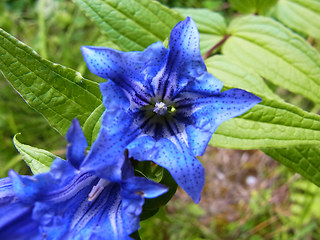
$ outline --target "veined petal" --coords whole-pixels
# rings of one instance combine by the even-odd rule
[[[1,178],[0,181],[0,206],[7,204],[14,201],[15,197],[15,195],[13,191],[12,182],[10,178],[8,177],[4,178]]]
[[[27,239],[34,240],[43,239],[43,237],[40,233],[38,229],[39,225],[33,218],[32,220],[32,215],[33,205],[27,205],[17,201],[9,204],[4,205],[0,207],[0,239],[7,239],[22,240]]]
[[[138,138],[128,145],[129,155],[141,161],[150,160],[167,169],[175,180],[189,195],[197,204],[200,200],[201,194],[204,184],[204,170],[201,163],[196,159],[188,148],[183,140],[176,138],[176,142],[175,144],[171,141],[165,138],[161,138],[158,142],[149,136],[143,136]]]
[[[41,231],[48,236],[48,240],[65,238],[70,239],[88,240],[95,239],[105,239],[107,235],[109,240],[126,239],[131,239],[127,236],[130,234],[124,226],[122,217],[120,191],[119,184],[109,182],[97,198],[92,201],[88,201],[88,196],[93,185],[97,183],[99,179],[97,177],[94,183],[86,187],[81,189],[73,198],[63,201],[51,203],[50,201],[36,203],[33,217],[42,223]]]
[[[210,86],[210,92],[219,92],[222,87],[222,83],[211,75],[207,73],[207,70],[201,55],[199,47],[199,33],[195,24],[191,17],[187,17],[186,20],[179,22],[172,30],[169,43],[169,53],[167,59],[166,65],[161,69],[156,77],[152,81],[153,86],[157,95],[163,99],[171,99],[185,87],[188,83],[196,81],[194,84],[190,85],[190,90],[196,91],[200,90],[197,88],[204,88],[208,91]],[[198,87],[200,83],[200,87]]]
[[[134,103],[139,106],[142,106],[149,103],[151,97],[151,87],[145,76],[157,70],[157,64],[150,66],[148,66],[149,61],[157,61],[158,58],[166,54],[167,50],[160,41],[151,45],[145,50],[142,52],[123,52],[103,47],[83,46],[81,49],[85,60],[91,72],[103,78],[109,79],[118,84],[121,88],[125,90],[131,103]]]
[[[67,154],[67,159],[73,164],[75,168],[79,169],[79,167],[81,164],[85,156],[85,151],[88,145],[85,137],[81,128],[78,120],[74,119],[71,126],[68,131],[66,135],[66,138],[69,143],[67,146],[67,151],[66,156]]]

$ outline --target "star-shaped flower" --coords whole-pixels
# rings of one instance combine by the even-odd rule
[[[58,158],[53,162],[50,172],[40,174],[33,176],[21,176],[14,171],[10,171],[10,180],[8,188],[13,188],[13,190],[4,192],[7,199],[14,195],[20,205],[8,200],[4,203],[4,207],[0,207],[0,235],[5,239],[12,239],[23,226],[24,221],[30,220],[31,223],[36,223],[37,237],[44,236],[47,240],[60,239],[97,239],[120,240],[132,239],[128,236],[139,229],[139,218],[145,198],[154,198],[166,192],[168,188],[144,178],[135,177],[133,169],[128,159],[122,156],[121,179],[113,183],[107,175],[101,178],[78,168],[85,157],[85,150],[87,146],[86,140],[77,120],[74,120],[72,125],[67,134],[67,139],[69,143],[67,150],[67,161]],[[10,231],[1,227],[10,224],[13,214],[22,212],[25,207],[30,211],[24,215],[15,218],[16,226]]]
[[[199,46],[199,33],[193,20],[188,16],[185,21],[179,22],[172,30],[169,43],[169,49],[165,48],[161,42],[154,43],[142,52],[123,52],[107,48],[86,46],[82,47],[83,56],[91,72],[103,78],[111,80],[100,85],[104,104],[106,109],[103,115],[98,140],[92,147],[93,151],[89,161],[83,162],[83,167],[102,176],[109,168],[107,161],[111,156],[123,154],[124,149],[128,148],[130,156],[138,160],[151,160],[168,170],[176,181],[192,198],[195,202],[199,202],[204,183],[204,170],[201,164],[195,157],[203,154],[212,134],[221,123],[245,112],[261,101],[261,99],[252,94],[240,89],[233,89],[221,92],[223,84],[208,72],[200,53]],[[113,148],[106,149],[105,142],[113,142]],[[110,166],[115,166],[114,162]]]

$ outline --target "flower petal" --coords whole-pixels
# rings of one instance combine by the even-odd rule
[[[207,70],[201,55],[199,47],[199,33],[195,24],[192,18],[188,17],[183,21],[179,22],[172,30],[169,43],[169,52],[166,64],[164,67],[152,81],[152,84],[158,97],[162,99],[171,99],[185,87],[190,82],[197,81],[193,84],[194,92],[198,90],[200,84],[200,88],[211,89],[210,92],[219,92],[222,87],[222,83],[211,75],[207,73]]]
[[[129,155],[141,161],[150,160],[167,169],[178,184],[187,192],[194,202],[198,203],[200,200],[201,194],[204,184],[204,170],[201,163],[196,159],[183,141],[176,138],[176,141],[179,146],[178,148],[172,141],[162,137],[159,141],[155,141],[151,136],[143,136],[138,138],[128,145]]]
[[[79,169],[79,167],[81,164],[85,156],[85,151],[88,145],[85,137],[81,128],[78,120],[74,119],[71,126],[68,131],[66,135],[66,138],[69,143],[67,146],[67,151],[66,156],[67,154],[67,159],[73,164],[75,168]]]
[[[47,239],[60,239],[63,237],[67,239],[105,239],[106,235],[111,240],[131,239],[128,235],[139,228],[131,229],[134,226],[139,225],[139,216],[137,215],[130,220],[134,220],[128,226],[124,218],[126,215],[122,208],[122,200],[120,196],[120,186],[121,185],[109,182],[97,198],[92,201],[88,201],[88,197],[93,185],[97,184],[99,179],[95,177],[95,180],[89,185],[83,188],[72,198],[58,202],[54,201],[36,202],[34,213],[34,218],[42,223],[41,228],[42,232],[50,238]]]
[[[261,102],[261,99],[253,94],[240,89],[231,89],[223,92],[219,95],[208,98],[203,99],[199,99],[194,102],[193,109],[197,109],[191,116],[192,122],[194,123],[193,126],[188,126],[186,130],[188,137],[188,142],[190,147],[194,155],[198,156],[203,154],[207,145],[209,142],[212,135],[219,125],[225,121],[232,118],[240,115],[244,113],[260,102]]]
[[[85,60],[91,72],[103,78],[109,79],[118,84],[121,88],[125,90],[132,105],[142,106],[149,103],[150,99],[151,86],[147,80],[148,76],[151,72],[157,72],[159,67],[155,64],[148,66],[149,61],[153,62],[167,53],[167,50],[160,41],[151,45],[145,50],[142,52],[123,52],[107,48],[100,47],[84,46],[81,49]]]
[[[32,219],[32,215],[33,205],[26,205],[18,201],[17,202],[13,202],[9,204],[4,205],[0,207],[0,239],[13,239],[18,240],[31,239],[29,240],[43,239],[43,236],[39,232],[38,228],[39,226],[37,222]]]
[[[15,197],[14,190],[13,192],[12,182],[10,178],[8,177],[4,178],[1,178],[0,181],[0,206],[7,204],[14,201]]]
[[[146,198],[154,198],[159,196],[163,194],[168,191],[168,188],[160,184],[142,177],[132,177],[121,183],[121,194],[122,198],[127,198],[131,199],[132,195],[137,195],[142,196]]]
[[[133,119],[127,109],[129,105],[125,97],[122,89],[114,83],[110,81],[111,82],[104,83],[100,85],[101,90],[104,96],[103,100],[106,109],[102,117],[100,130],[97,138],[93,144],[89,152],[83,162],[81,166],[82,171],[92,172],[99,177],[113,181],[119,181],[122,179],[121,170],[124,160],[124,152],[128,144],[138,135],[140,130],[133,123]]]

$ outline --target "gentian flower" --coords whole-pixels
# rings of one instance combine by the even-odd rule
[[[0,208],[0,227],[7,222],[7,218],[11,218],[11,213],[20,212],[23,207],[31,205],[31,211],[26,216],[26,220],[30,219],[35,222],[39,232],[37,236],[42,236],[46,239],[102,239],[113,240],[132,239],[128,236],[139,229],[139,218],[145,198],[154,198],[167,191],[166,187],[141,177],[135,177],[133,169],[128,159],[123,156],[124,160],[121,169],[121,180],[113,183],[107,176],[100,178],[90,173],[83,171],[78,167],[85,157],[85,150],[87,146],[86,140],[77,120],[74,120],[72,125],[67,134],[68,145],[67,150],[67,161],[57,158],[53,163],[49,172],[31,176],[22,176],[11,170],[9,174],[14,196],[22,206],[15,205],[11,200],[4,203],[7,208]],[[9,232],[0,228],[0,235],[7,239],[15,239],[11,237],[24,225],[18,224]],[[13,207],[17,209],[5,211]]]
[[[207,71],[199,49],[199,33],[193,20],[188,16],[185,21],[179,22],[172,30],[169,42],[169,49],[165,48],[162,42],[154,43],[142,52],[124,52],[102,47],[82,46],[82,52],[86,63],[91,72],[110,81],[100,84],[104,105],[106,109],[102,117],[101,128],[97,138],[98,140],[92,147],[93,151],[89,162],[83,161],[83,167],[102,176],[109,168],[108,160],[110,156],[121,155],[124,149],[129,149],[129,156],[141,161],[150,160],[167,169],[176,181],[192,198],[195,202],[199,202],[204,183],[204,170],[201,164],[195,157],[203,154],[212,134],[221,123],[229,119],[240,115],[248,110],[261,101],[261,99],[252,94],[240,89],[233,89],[221,92],[223,84]],[[106,142],[113,141],[112,148],[106,149]]]

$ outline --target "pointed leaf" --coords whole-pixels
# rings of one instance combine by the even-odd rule
[[[91,145],[95,140],[97,136],[100,129],[101,124],[101,120],[103,112],[104,112],[105,108],[103,104],[101,104],[93,111],[86,121],[83,126],[83,132],[84,132],[89,145]]]
[[[300,94],[320,104],[320,54],[313,48],[301,37],[287,29],[277,22],[269,18],[253,16],[247,16],[234,19],[229,27],[229,31],[232,35],[224,44],[222,50],[224,55],[235,60],[242,65],[254,69],[258,74],[277,85],[286,88],[295,93]]]
[[[274,13],[277,19],[283,23],[290,28],[298,32],[306,34],[306,35],[314,37],[318,39],[320,38],[320,1],[316,0],[282,0],[277,3]]]
[[[20,143],[17,139],[17,135],[15,135],[13,139],[14,144],[17,149],[21,155],[23,159],[28,165],[30,167],[33,174],[36,174],[49,171],[52,163],[57,156],[45,150],[36,148],[31,146]]]
[[[101,94],[97,83],[84,79],[79,73],[73,70],[46,60],[40,57],[36,52],[1,29],[0,30],[0,69],[11,84],[25,100],[28,104],[43,115],[53,127],[57,129],[60,133],[65,134],[71,124],[71,120],[77,118],[82,126],[92,112],[102,103],[101,98]]]
[[[164,39],[170,35],[171,30],[179,21],[184,20],[182,16],[170,9],[169,9],[155,1],[143,0],[73,0],[86,14],[94,22],[98,25],[102,33],[109,37],[111,41],[112,41],[124,51],[133,51],[142,50],[151,44],[158,41],[164,41]]]

